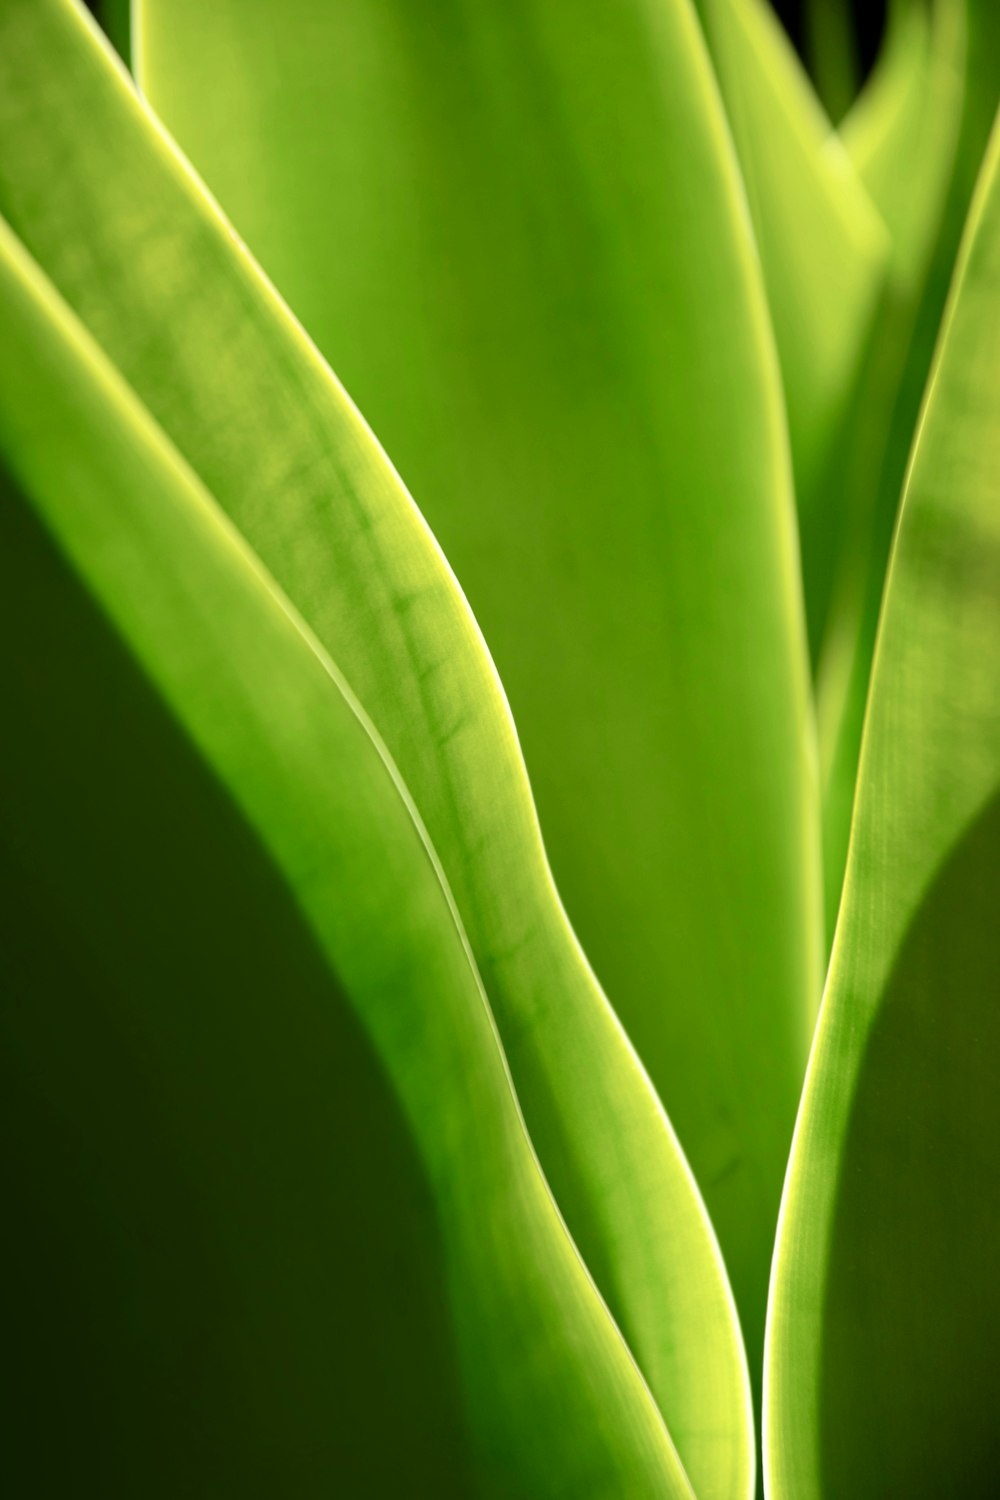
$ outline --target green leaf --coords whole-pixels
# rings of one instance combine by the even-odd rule
[[[996,132],[974,205],[913,454],[890,571],[875,663],[844,896],[824,1005],[793,1149],[778,1241],[769,1320],[765,1413],[765,1463],[771,1500],[990,1493],[998,1469],[996,1414],[1000,1393],[1000,1289],[994,1261],[1000,1222],[1000,1181],[994,1144],[1000,1120],[994,1065],[1000,1040],[995,902],[1000,873],[1000,356],[995,334],[1000,308],[1000,137]]]
[[[895,15],[882,71],[843,128],[850,148],[894,231],[892,269],[857,401],[858,418],[845,442],[843,451],[845,535],[842,563],[817,679],[820,732],[828,931],[832,933],[843,876],[865,706],[886,568],[907,459],[971,188],[968,157],[979,167],[990,120],[967,129],[980,114],[976,76],[981,40],[966,0],[937,0],[931,8],[900,6]],[[996,100],[996,78],[988,80]]]
[[[814,659],[823,636],[839,551],[842,498],[837,492],[838,452],[885,280],[889,249],[885,228],[820,105],[812,87],[767,0],[698,0],[740,161],[759,250],[782,371],[794,465],[810,643]]]
[[[728,1286],[709,1224],[662,1110],[576,944],[553,889],[509,712],[477,627],[425,525],[358,414],[73,6],[55,0],[19,0],[0,11],[0,206],[29,250],[223,510],[235,521],[376,722],[415,799],[445,869],[492,1003],[535,1145],[571,1229],[654,1389],[685,1463],[704,1495],[739,1496],[752,1485],[753,1453],[746,1368]],[[244,70],[225,70],[230,110],[237,111]],[[210,25],[226,18],[214,8],[203,16]],[[296,30],[286,13],[279,34]]]
[[[885,51],[874,81],[841,127],[841,138],[850,158],[890,232],[892,276],[904,284],[921,279],[939,227],[942,206],[951,173],[960,121],[966,57],[966,0],[936,0],[932,9],[921,4],[904,3],[894,6]]]
[[[169,1167],[208,1205],[209,1224],[224,1240],[239,1228],[210,1200],[224,1172],[253,1175],[253,1159],[226,1159],[260,1108],[279,1135],[263,1183],[298,1166],[288,1154],[288,1124],[266,1087],[268,1058],[280,1066],[284,1025],[304,1025],[322,1048],[325,1067],[307,1068],[278,1094],[319,1170],[299,1185],[303,1199],[316,1195],[322,1222],[331,1208],[323,1162],[368,1143],[312,1133],[329,1116],[320,1099],[339,1086],[364,1089],[347,1074],[358,1049],[330,1052],[343,1021],[326,1013],[349,1004],[385,1071],[432,1197],[431,1286],[416,1285],[438,1340],[454,1341],[474,1438],[474,1469],[485,1494],[692,1496],[658,1412],[566,1232],[525,1134],[488,1007],[438,866],[396,773],[326,654],[167,440],[4,225],[0,233],[0,305],[6,332],[0,361],[0,445],[34,509],[205,766],[256,838],[317,943],[327,983],[311,997],[293,988],[269,995],[273,1051],[244,1063],[247,1048],[267,1040],[223,1001],[214,1025],[228,1019],[235,1066],[201,1048],[203,1030],[181,996],[145,991],[156,951],[104,918],[83,939],[96,950],[98,982],[86,997],[98,1024],[117,1005],[117,1027],[141,1030],[146,1060],[175,1118],[163,1144]],[[296,1299],[297,1324],[285,1337],[282,1362],[263,1368],[256,1323],[280,1315],[281,1283],[293,1268],[272,1263],[274,1233],[236,1261],[242,1296],[278,1297],[279,1308],[254,1317],[222,1363],[249,1361],[241,1393],[238,1366],[229,1369],[220,1418],[235,1395],[256,1400],[265,1432],[228,1433],[237,1466],[259,1445],[273,1467],[303,1464],[303,1481],[311,1493],[338,1481],[338,1444],[326,1443],[320,1470],[288,1447],[284,1362],[313,1405],[317,1336]],[[340,1342],[352,1286],[329,1282],[340,1267],[320,1254],[294,1256],[299,1296],[322,1318],[322,1335],[352,1364],[366,1329]],[[32,850],[29,829],[21,856],[41,867],[36,883],[44,919],[65,944],[72,976],[73,933],[60,927],[60,909],[73,911],[86,861],[63,863],[64,843]],[[66,744],[21,756],[18,791],[45,816],[47,797],[80,794]],[[369,1414],[369,1440],[388,1445],[380,1456],[383,1493],[410,1492],[410,1452],[394,1443],[393,1411],[384,1409],[387,1432]],[[101,1226],[140,1288],[155,1248],[135,1242],[125,1224]],[[225,1125],[184,1123],[185,1092],[204,1110],[203,1090],[187,1076],[209,1066]],[[133,873],[101,850],[97,902],[116,903]],[[418,1383],[437,1379],[437,1371],[415,1370],[420,1319],[404,1305],[398,1315],[400,1345]],[[92,754],[92,796],[116,821],[117,788]],[[191,755],[183,744],[157,735],[169,775]],[[185,872],[210,907],[213,889],[204,883],[218,854]],[[73,646],[42,631],[39,670]],[[439,1428],[456,1419],[447,1388],[429,1403]],[[450,1489],[452,1452],[434,1455],[431,1478]],[[83,1155],[82,1170],[114,1189],[114,1170]],[[413,1173],[379,1182],[378,1192],[413,1192]],[[372,1107],[372,1128],[400,1131],[392,1111]],[[164,1308],[154,1303],[145,1313],[170,1348]],[[222,852],[235,861],[248,836],[236,827]],[[326,1420],[339,1429],[334,1393],[348,1371],[334,1374]],[[16,1013],[10,1024],[32,1038],[31,1018]],[[71,1120],[73,1129],[95,1130],[87,1109]],[[433,1305],[434,1279],[444,1288],[448,1310]],[[166,1445],[173,1441],[169,1411],[159,1417]],[[259,1096],[239,1098],[248,1070]],[[105,1061],[107,1086],[129,1096]],[[151,1000],[167,1003],[167,1016],[150,1015]],[[197,812],[187,797],[174,815]],[[86,677],[93,657],[73,661]],[[368,1399],[381,1405],[382,1392],[369,1386]]]
[[[819,979],[818,886],[810,714],[789,476],[777,374],[746,212],[706,56],[687,0],[599,0],[582,14],[570,1],[428,7],[397,0],[285,5],[279,25],[268,3],[150,4],[140,6],[137,56],[142,86],[380,434],[447,553],[488,640],[513,708],[556,881],[584,946],[670,1112],[708,1203],[735,1287],[753,1368],[758,1364],[774,1219]],[[552,1085],[538,1076],[472,913],[486,905],[456,868],[458,827],[431,811],[427,747],[407,753],[390,721],[404,715],[387,683],[376,701],[363,692],[427,819],[466,919],[541,1158],[549,1165],[537,1103]],[[673,1375],[657,1373],[632,1301],[643,1278],[611,1285],[597,1274],[656,1393],[673,1389]],[[603,1122],[587,1141],[606,1183],[621,1173],[600,1145]],[[537,1055],[547,1068],[573,1038],[546,1034]],[[665,1395],[660,1397],[682,1454],[687,1443]],[[660,1200],[645,1192],[633,1208],[638,1224]],[[708,1389],[699,1351],[684,1377]],[[570,1215],[591,1266],[599,1252]],[[525,857],[503,832],[504,861]],[[594,1074],[580,1082],[590,1111]]]

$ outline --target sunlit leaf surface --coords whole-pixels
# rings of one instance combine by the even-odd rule
[[[756,1366],[773,1226],[820,963],[811,737],[791,491],[778,378],[741,187],[697,21],[685,0],[601,0],[582,15],[574,3],[422,6],[399,0],[312,5],[151,3],[140,6],[137,62],[143,87],[374,425],[434,529],[480,621],[510,698],[557,882],[582,942],[674,1120],[718,1229]],[[389,728],[387,692],[374,714],[413,786],[418,776]],[[534,1090],[525,1081],[513,1028],[508,1047],[532,1131]],[[620,1294],[614,1303],[644,1367],[641,1335]],[[210,83],[238,57],[237,84],[223,97]],[[484,959],[484,974],[503,1032],[506,1008]],[[427,812],[438,847],[453,840]]]
[[[665,1117],[572,937],[552,887],[509,714],[477,629],[425,526],[363,423],[181,163],[158,134],[72,7],[50,1],[7,6],[3,17],[0,204],[16,231],[212,495],[239,524],[364,701],[404,770],[447,871],[497,1016],[536,1146],[564,1213],[641,1364],[702,1494],[742,1495],[751,1483],[752,1449],[746,1371],[731,1299],[710,1229]],[[38,195],[34,184],[59,172],[59,195]]]

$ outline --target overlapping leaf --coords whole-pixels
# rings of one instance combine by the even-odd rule
[[[873,190],[884,196],[886,212],[904,234],[896,240],[894,272],[862,394],[861,411],[869,413],[854,432],[844,460],[850,479],[848,541],[818,678],[828,928],[832,931],[845,859],[866,700],[886,568],[905,467],[964,219],[1000,91],[1000,12],[987,0],[967,0],[961,6],[938,0],[925,15],[920,6],[898,6],[886,64],[890,77],[869,101],[859,101],[857,118],[844,124],[852,149],[871,176]],[[940,152],[944,135],[953,138],[947,154]]]
[[[233,517],[374,717],[410,784],[443,861],[493,1004],[535,1142],[572,1230],[653,1386],[685,1463],[703,1496],[746,1494],[754,1467],[745,1365],[729,1292],[708,1223],[660,1106],[585,963],[553,891],[509,714],[474,622],[423,523],[356,412],[181,161],[160,135],[75,8],[60,0],[7,4],[0,17],[0,205],[17,234],[215,500]],[[480,503],[476,476],[466,490],[470,507]],[[37,190],[59,176],[59,193]]]
[[[1000,134],[994,138],[974,207],[914,450],[891,567],[874,671],[842,912],[786,1189],[771,1298],[765,1401],[765,1463],[771,1500],[990,1493],[997,1471],[1000,1311],[994,1251],[1000,1229],[995,1070],[1000,980],[993,909],[1000,875],[1000,356],[995,334],[1000,305]]]
[[[774,1217],[819,967],[811,738],[789,478],[777,376],[745,209],[704,49],[687,0],[499,5],[336,4],[232,4],[152,4],[141,5],[137,62],[142,86],[375,425],[454,565],[493,651],[515,714],[552,864],[571,917],[688,1150],[725,1250],[751,1351],[759,1349]],[[491,962],[469,910],[487,904],[434,789],[401,746],[404,715],[383,689],[377,717],[409,781],[425,780],[431,830],[471,871],[451,875],[493,1000],[534,1135],[536,1099],[552,1087],[525,1052],[505,970]],[[618,1286],[610,1300],[656,1390],[643,1333]],[[526,847],[499,828],[493,844],[501,893]],[[238,55],[238,92],[218,95],[210,83]],[[602,1194],[621,1171],[601,1150]],[[549,1036],[543,1058],[570,1044]]]
[[[133,1315],[134,1371],[108,1360],[99,1322],[89,1354],[118,1403],[98,1414],[104,1436],[89,1443],[128,1489],[146,1491],[151,1452],[120,1426],[122,1401],[143,1432],[171,1449],[165,1483],[263,1482],[254,1460],[283,1488],[299,1465],[302,1493],[361,1485],[366,1493],[464,1493],[472,1475],[482,1493],[692,1495],[656,1408],[565,1231],[524,1131],[485,998],[438,867],[400,782],[328,658],[187,467],[4,225],[0,238],[0,292],[5,334],[0,370],[0,442],[24,492],[179,727],[156,723],[153,764],[178,798],[174,818],[210,814],[194,832],[221,836],[185,873],[197,900],[164,889],[171,910],[214,904],[207,878],[219,866],[245,890],[236,862],[265,860],[313,934],[314,952],[284,914],[282,892],[264,891],[276,941],[297,960],[270,996],[254,984],[249,1025],[226,998],[231,977],[218,972],[207,1018],[147,968],[158,961],[148,918],[123,933],[106,903],[135,912],[130,869],[115,866],[129,843],[115,786],[91,749],[92,797],[108,804],[111,847],[88,852],[101,877],[95,898],[77,890],[89,878],[69,745],[50,743],[63,706],[33,711],[41,743],[8,753],[19,772],[7,848],[34,870],[28,911],[56,928],[64,952],[56,983],[82,987],[80,1027],[116,1041],[124,1055],[88,1057],[105,1102],[58,1100],[65,1124],[56,1153],[87,1174],[77,1185],[85,1238],[104,1239],[139,1307]],[[206,1276],[235,1277],[222,1296],[236,1308],[207,1332],[232,1342],[213,1358],[223,1388],[173,1392],[167,1412],[155,1409],[162,1360],[183,1361],[187,1318],[172,1330],[167,1306],[142,1306],[156,1280],[157,1250],[135,1239],[126,1205],[111,1206],[120,1152],[88,1158],[77,1137],[100,1141],[103,1110],[120,1110],[118,1129],[127,1131],[129,1056],[151,1076],[155,1102],[170,1124],[159,1148],[178,1197],[208,1224]],[[350,1257],[324,1254],[338,1208],[337,1233],[350,1237],[357,1200],[330,1204],[339,1159],[352,1149],[377,1168],[388,1148],[394,1169],[364,1191],[401,1198],[430,1193],[422,1234],[400,1245],[402,1283],[417,1299],[371,1329],[392,1340],[380,1360],[405,1360],[415,1389],[395,1392],[433,1420],[430,1446],[410,1457],[384,1400],[349,1310],[354,1287],[334,1280]],[[8,995],[6,1032],[15,1036],[13,1078],[46,1124],[46,1043],[59,1057],[75,1024],[71,1006],[33,983]],[[266,1201],[261,1243],[238,1249],[239,1229],[255,1222],[234,1179],[260,1176],[262,1189],[298,1171],[297,1148],[309,1153],[315,1172]],[[381,1146],[314,1132],[332,1117],[323,1097],[348,1088]],[[337,1408],[355,1365],[367,1376],[364,1454]],[[55,563],[7,495],[3,528],[49,578]],[[131,675],[113,649],[98,649],[73,664],[101,690]],[[38,849],[30,822],[68,794],[67,837]],[[43,627],[22,649],[47,675],[70,645]],[[302,1030],[322,1057],[282,1084],[272,1070],[302,1058],[285,1029]],[[287,1210],[308,1234],[312,1219],[325,1231],[312,1246],[284,1236],[267,1218]],[[349,1005],[371,1042],[397,1106],[342,1013]],[[459,1371],[422,1365],[435,1346],[455,1342]],[[176,934],[182,951],[214,946],[196,923]],[[257,1109],[278,1134],[272,1157],[253,1136]],[[316,1404],[325,1389],[334,1441],[322,1439]],[[465,1410],[473,1427],[471,1453],[453,1433]],[[87,640],[94,641],[93,612],[73,603]],[[78,1280],[87,1262],[64,1252],[61,1265]],[[106,1315],[116,1330],[128,1317],[112,1295]],[[143,785],[138,807],[163,795],[163,782]],[[308,1402],[304,1416],[281,1390],[285,1381]],[[57,1011],[55,1035],[43,1034],[47,1005]],[[207,1480],[196,1442],[207,1428]],[[141,699],[131,722],[152,721]],[[207,1300],[189,1267],[192,1297]],[[222,1026],[226,1052],[210,1044]],[[248,1299],[245,1328],[234,1312]],[[74,1420],[59,1404],[54,1421]]]
[[[849,157],[890,232],[892,276],[904,286],[924,277],[929,253],[935,241],[952,168],[961,113],[966,59],[966,0],[936,0],[933,9],[904,1],[894,6],[884,59],[875,79],[839,131]]]
[[[894,7],[883,57],[869,86],[841,130],[850,156],[893,234],[890,267],[875,330],[860,381],[854,421],[844,441],[843,471],[849,481],[840,492],[845,537],[818,675],[828,932],[832,932],[843,876],[863,715],[883,582],[904,469],[940,317],[945,288],[935,291],[934,260],[941,257],[950,273],[960,224],[949,234],[945,209],[955,165],[968,59],[965,0],[939,0],[933,9],[904,0]]]
[[[739,156],[758,243],[781,364],[795,468],[806,604],[812,653],[816,656],[824,630],[840,547],[840,498],[831,475],[850,411],[884,285],[889,249],[885,227],[822,109],[810,83],[767,0],[698,0]]]
[[[902,476],[961,222],[947,206],[961,155],[959,143],[969,61],[965,0],[936,0],[933,6],[903,1],[894,7],[884,57],[838,135],[831,127],[779,24],[763,0],[699,0],[746,182],[783,369],[796,471],[805,597],[819,703],[827,934],[832,934],[840,897],[863,713],[883,579]]]

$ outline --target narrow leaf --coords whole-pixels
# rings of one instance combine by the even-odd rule
[[[758,244],[781,363],[795,471],[810,644],[814,659],[824,632],[840,545],[839,522],[842,505],[830,478],[837,469],[836,456],[882,292],[890,250],[885,229],[767,0],[698,0],[738,152]]]
[[[968,0],[961,8],[940,0],[931,8],[925,48],[910,48],[910,64],[917,72],[903,93],[913,106],[900,111],[878,148],[880,171],[917,232],[902,252],[909,265],[893,276],[858,409],[871,415],[857,427],[843,460],[850,477],[848,539],[828,636],[821,658],[818,684],[828,929],[832,932],[846,854],[863,723],[886,568],[913,431],[933,353],[960,235],[1000,92],[1000,13],[990,0]],[[934,136],[952,138],[946,174],[941,178],[942,158]],[[905,211],[907,197],[917,206]]]
[[[1000,1122],[995,1073],[1000,1041],[995,901],[1000,875],[1000,360],[995,332],[1000,309],[1000,132],[995,134],[974,206],[917,437],[889,577],[874,672],[842,911],[786,1187],[770,1305],[765,1406],[765,1463],[771,1500],[990,1493],[1000,1458],[995,1417],[1000,1397],[1000,1291],[994,1254],[1000,1227],[1000,1166],[993,1148]]]

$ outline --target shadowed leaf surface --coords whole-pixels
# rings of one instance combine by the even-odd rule
[[[847,150],[892,233],[889,272],[858,384],[833,495],[841,512],[842,547],[835,572],[834,592],[817,674],[823,804],[825,888],[828,936],[832,937],[842,887],[863,720],[882,591],[905,471],[973,181],[956,198],[956,187],[968,173],[971,145],[973,176],[981,161],[990,122],[984,120],[973,145],[966,138],[970,114],[974,117],[981,38],[966,0],[934,0],[933,6],[902,0],[893,9],[883,55],[869,84],[841,128]]]
[[[0,155],[0,201],[16,231],[212,495],[238,526],[348,679],[399,765],[443,863],[492,1003],[533,1139],[567,1221],[655,1391],[688,1464],[714,1492],[728,1496],[747,1488],[752,1460],[746,1367],[726,1278],[704,1211],[660,1105],[578,947],[553,888],[509,711],[477,627],[425,524],[360,417],[197,182],[69,3],[47,0],[9,6],[0,129],[11,152]],[[58,171],[61,194],[39,196],[33,183]]]
[[[3,1375],[5,1485],[22,1496],[75,1491],[159,1495],[323,1495],[339,1484],[358,1494],[394,1493],[403,1453],[408,1493],[465,1497],[473,1485],[431,1192],[391,1086],[341,987],[271,861],[11,485],[0,497],[0,669],[8,730],[0,739],[0,928],[0,1130],[6,1227],[0,1259],[6,1288]]]
[[[886,986],[855,1088],[843,1148],[845,1162],[859,1165],[841,1175],[834,1204],[825,1303],[820,1405],[825,1493],[875,1500],[887,1494],[989,1500],[1000,1472],[1000,1278],[996,1274],[996,1249],[1000,1239],[1000,1161],[997,1154],[997,1060],[1000,1056],[1000,945],[997,941],[997,893],[1000,888],[1000,799],[994,798],[950,854],[916,913]]]

